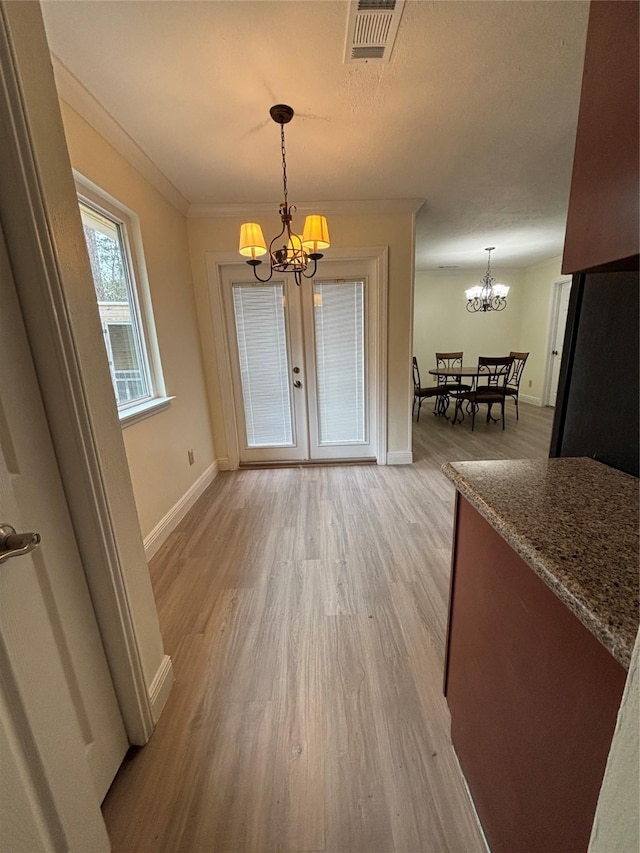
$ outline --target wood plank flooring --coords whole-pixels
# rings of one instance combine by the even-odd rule
[[[480,853],[485,849],[449,741],[449,713],[441,690],[454,489],[439,471],[443,460],[547,456],[553,411],[522,405],[519,423],[509,406],[506,432],[479,419],[472,435],[469,422],[453,427],[423,407],[420,424],[414,424],[414,466],[347,466],[222,472],[154,558],[150,566],[166,651],[172,656],[177,681],[151,742],[126,759],[103,805],[114,853]]]

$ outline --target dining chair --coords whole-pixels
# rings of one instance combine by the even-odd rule
[[[509,356],[513,357],[513,364],[505,388],[505,395],[514,399],[516,410],[516,418],[519,419],[518,403],[519,401],[519,386],[524,367],[530,352],[517,352],[511,351]]]
[[[413,373],[414,393],[412,409],[412,418],[417,402],[418,406],[416,422],[418,422],[423,399],[428,398],[435,398],[440,397],[443,393],[442,387],[438,385],[422,387],[417,359],[414,355],[413,357]]]
[[[505,414],[506,384],[513,362],[513,356],[497,357],[484,357],[480,356],[478,360],[477,375],[470,391],[449,392],[456,401],[453,424],[457,423],[458,413],[463,420],[462,405],[466,401],[469,405],[471,410],[472,424],[472,432],[474,429],[476,412],[481,404],[487,404],[487,423],[491,420],[498,422],[497,418],[492,418],[491,411],[493,404],[501,405],[502,423],[502,429],[505,430]]]
[[[436,367],[441,368],[454,369],[457,367],[461,368],[463,361],[463,351],[457,352],[436,352]],[[451,377],[440,376],[437,383],[444,387],[445,391],[453,390],[457,391],[462,390],[471,390],[471,385],[460,382],[460,377],[454,377],[455,381],[451,381]]]

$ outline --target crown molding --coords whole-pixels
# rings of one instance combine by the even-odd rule
[[[169,202],[183,215],[188,214],[189,202],[171,182],[127,132],[57,57],[51,54],[57,90],[60,98],[67,103],[101,135]]]
[[[295,205],[297,213],[321,212],[326,215],[379,214],[415,214],[424,203],[424,199],[411,198],[409,199],[383,199],[365,200],[300,202]],[[261,203],[197,204],[189,205],[187,218],[244,217],[254,218],[261,216],[278,215],[279,203]]]

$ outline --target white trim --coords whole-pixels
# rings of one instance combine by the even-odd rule
[[[230,466],[229,459],[226,457],[221,457],[217,459],[218,471],[227,471],[232,470]]]
[[[416,215],[412,215],[411,242],[412,249],[411,256],[411,288],[410,303],[409,334],[409,344],[406,380],[407,384],[406,388],[407,392],[407,425],[406,442],[412,454],[413,444],[413,410],[415,404],[411,356],[414,351],[414,328],[415,318],[414,314],[415,310],[416,270],[415,266],[416,258]]]
[[[151,395],[151,401],[145,400],[133,405],[116,401],[121,423],[139,420],[147,416],[127,418],[129,412],[143,412],[147,402],[168,400],[158,340],[139,217],[136,213],[79,172],[72,169],[79,202],[112,222],[118,226],[124,254],[123,260],[126,271],[128,297],[132,308],[132,325],[139,342],[139,352],[147,385]]]
[[[398,465],[413,464],[413,456],[412,451],[395,451],[387,453],[387,465]]]
[[[553,362],[552,351],[556,336],[558,321],[558,315],[560,303],[561,286],[567,283],[572,284],[572,276],[564,276],[554,281],[550,289],[549,312],[548,311],[546,354],[545,374],[542,397],[541,405],[550,405],[551,385],[553,370]]]
[[[148,536],[144,538],[144,545],[146,558],[151,559],[185,515],[215,478],[219,469],[218,462],[214,461],[198,478],[153,529]]]
[[[331,249],[331,255],[326,259],[344,261],[375,260],[378,283],[377,328],[373,330],[377,347],[377,445],[375,449],[377,464],[383,465],[388,463],[387,448],[388,374],[388,246],[344,248]],[[205,260],[209,289],[211,317],[218,368],[218,375],[222,400],[233,401],[233,386],[230,355],[230,348],[225,319],[222,295],[222,267],[237,264],[242,261],[235,252],[205,252]],[[223,416],[228,457],[229,470],[238,470],[240,457],[238,427],[234,404],[223,405]]]
[[[175,396],[159,397],[151,399],[130,407],[124,410],[119,410],[119,418],[121,426],[124,428],[156,414],[166,409],[170,406],[171,401],[175,399]]]
[[[378,282],[378,317],[377,327],[374,331],[376,341],[378,362],[377,367],[378,380],[377,397],[377,437],[376,460],[378,465],[385,465],[389,462],[387,457],[388,425],[388,290],[388,247],[384,246],[376,259]]]
[[[149,689],[149,697],[154,721],[157,723],[167,700],[175,680],[171,659],[168,655],[165,655],[153,679]]]
[[[526,395],[521,393],[519,395],[519,401],[539,407],[543,406],[542,398],[537,396]]]
[[[236,416],[236,409],[233,403],[233,384],[222,294],[222,266],[239,263],[237,253],[206,252],[205,256],[210,304],[210,313],[212,324],[221,397],[225,403],[222,407],[223,421],[227,448],[228,470],[237,470],[239,466],[238,426]]]
[[[165,199],[183,215],[187,214],[189,202],[156,165],[120,124],[108,113],[104,107],[84,86],[60,60],[57,56],[51,54],[52,62],[58,95],[70,106],[116,149]]]
[[[127,478],[117,484],[117,505],[107,477],[126,470],[126,459],[103,358],[97,385],[89,382],[81,356],[96,349],[93,341],[78,334],[76,310],[82,294],[71,286],[90,273],[86,253],[82,256],[82,231],[43,22],[39,4],[0,2],[0,147],[4,163],[0,173],[0,216],[51,435],[81,557],[129,743],[145,744],[154,729],[140,645],[152,637],[153,629],[139,636],[123,568],[145,566],[131,483]],[[52,841],[47,849],[108,851],[109,843],[94,786],[86,785],[87,798],[75,799],[67,813],[64,796],[70,789],[60,777],[67,765],[50,752],[44,761],[37,754],[41,744],[50,744],[49,724],[34,724],[36,706],[30,705],[27,731],[34,742],[23,751],[35,784],[34,793]],[[18,686],[12,678],[3,680],[3,691],[9,701],[12,720],[23,714]],[[72,712],[62,729],[70,732],[75,725]],[[93,334],[100,333],[96,316]],[[77,258],[87,267],[81,272]],[[125,516],[124,530],[118,523]],[[67,719],[61,705],[61,720]],[[70,741],[65,735],[65,752]]]
[[[424,204],[424,199],[418,198],[386,199],[304,202],[296,202],[296,209],[299,214],[319,212],[325,215],[364,215],[368,214],[397,215],[416,212]],[[197,204],[190,204],[187,214],[187,218],[246,217],[255,218],[261,216],[278,215],[279,202],[263,202],[259,203]],[[335,256],[333,248],[330,257]]]
[[[99,429],[95,421],[98,392],[90,393],[77,345],[73,320],[62,275],[76,275],[75,268],[66,266],[75,251],[72,235],[65,242],[58,238],[72,210],[78,217],[78,240],[81,236],[77,199],[66,154],[63,130],[44,32],[40,49],[40,33],[20,29],[24,16],[38,15],[28,23],[43,26],[39,10],[31,14],[32,4],[1,3],[3,18],[14,17],[17,23],[1,55],[3,85],[0,89],[0,108],[5,164],[0,173],[0,213],[6,226],[5,234],[53,441],[86,575],[129,742],[142,745],[151,737],[153,723],[138,636],[123,565],[145,560],[136,521],[122,530],[114,524],[113,496],[107,484],[104,454],[117,445],[105,441],[109,428]],[[118,514],[136,518],[132,488],[118,484]],[[119,456],[108,461],[115,470],[127,467],[123,447],[118,446]],[[114,405],[113,412],[100,411],[117,424]],[[66,256],[60,254],[63,241]]]

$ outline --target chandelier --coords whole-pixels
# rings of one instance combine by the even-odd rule
[[[467,302],[467,311],[472,312],[479,312],[498,311],[503,310],[506,306],[506,298],[510,288],[506,285],[497,283],[491,273],[490,263],[491,259],[491,253],[496,247],[489,247],[484,250],[489,253],[487,271],[481,280],[481,284],[473,287],[465,291]]]
[[[262,264],[261,256],[268,252],[260,224],[254,222],[244,223],[240,230],[239,253],[247,259],[246,263],[252,266],[255,278],[262,283],[268,282],[275,272],[292,272],[299,287],[303,278],[313,278],[316,273],[317,261],[324,256],[319,250],[328,248],[330,244],[327,221],[324,215],[313,214],[306,217],[302,236],[292,231],[291,222],[297,207],[288,204],[287,171],[284,125],[290,122],[295,112],[289,105],[279,104],[270,108],[270,115],[274,122],[280,123],[284,201],[279,207],[279,213],[283,228],[270,242],[268,251],[270,267],[268,277],[262,278],[257,274],[257,267]],[[281,239],[283,244],[275,248]],[[314,263],[310,269],[310,262]]]

